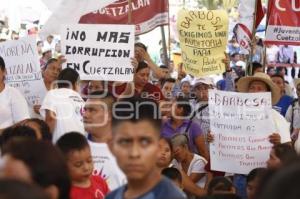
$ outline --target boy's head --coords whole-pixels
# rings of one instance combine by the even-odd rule
[[[172,97],[172,92],[174,88],[176,81],[176,80],[172,78],[169,78],[165,80],[162,86],[162,92],[164,96],[164,98],[168,99],[172,99],[173,95]]]
[[[66,158],[68,167],[72,182],[74,183],[83,182],[89,180],[90,176],[92,175],[93,169],[93,163],[90,148],[88,143],[85,137],[81,134],[77,132],[71,132],[64,135],[58,140],[56,144],[61,151],[62,151]]]
[[[115,156],[120,167],[126,175],[129,182],[132,181],[142,181],[150,176],[155,171],[159,152],[159,143],[161,122],[159,118],[158,105],[153,101],[146,101],[143,99],[129,98],[129,99],[115,103],[113,110],[113,120],[112,124],[113,128],[112,130],[113,136],[111,147],[112,152]]]
[[[181,189],[183,188],[182,180],[182,176],[179,170],[175,168],[171,168],[173,167],[169,168],[166,168],[162,170],[162,175],[166,176],[168,178],[173,181],[178,188]]]
[[[208,189],[208,195],[225,194],[235,194],[235,189],[231,181],[229,180],[225,177],[214,177],[209,184]]]
[[[91,93],[85,104],[83,116],[84,126],[86,131],[91,134],[93,135],[98,134],[105,133],[107,132],[101,132],[100,128],[104,127],[108,125],[111,126],[112,114],[112,107],[115,101],[114,97],[111,94],[99,91],[94,91],[96,92]]]

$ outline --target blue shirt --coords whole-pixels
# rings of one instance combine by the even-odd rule
[[[285,117],[288,107],[292,104],[293,100],[293,98],[287,95],[283,95],[285,96],[282,96],[277,104],[272,107],[277,111],[283,116]]]
[[[185,194],[178,189],[170,180],[164,177],[163,176],[159,183],[148,192],[134,199],[186,199],[186,198]],[[127,187],[127,185],[125,185],[121,187],[112,192],[106,196],[106,199],[121,199],[125,198],[123,197]]]

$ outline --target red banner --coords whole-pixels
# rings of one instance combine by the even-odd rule
[[[268,14],[269,18],[266,33],[266,39],[265,43],[270,44],[275,44],[300,45],[300,0],[269,0]]]
[[[158,26],[168,24],[168,0],[132,0],[132,19],[131,24],[136,24],[136,35],[145,33],[150,31]],[[98,10],[92,13],[87,14],[81,17],[79,23],[88,24],[128,24],[128,17],[129,7],[128,0],[119,0],[114,3],[100,10]]]

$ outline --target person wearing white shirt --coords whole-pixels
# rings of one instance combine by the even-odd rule
[[[111,140],[112,136],[112,106],[115,101],[112,95],[100,91],[96,91],[91,93],[85,104],[83,117],[85,130],[88,132],[88,138],[91,150],[93,160],[94,164],[94,170],[93,175],[100,175],[104,179],[105,179],[111,191],[118,188],[126,183],[126,177],[117,164],[116,160],[109,148],[107,143]]]
[[[16,89],[5,84],[5,78],[6,72],[5,63],[2,57],[0,55],[0,131],[14,124],[24,120],[30,118],[29,113],[28,105],[23,95]]]
[[[40,93],[39,94],[40,98],[35,102],[33,107],[30,107],[30,114],[32,118],[37,118],[42,119],[41,115],[40,114],[41,103],[42,103],[48,91],[55,88],[55,82],[57,79],[59,74],[62,69],[61,65],[57,59],[53,58],[52,58],[48,60],[42,72],[43,80],[44,84],[41,85]]]
[[[74,69],[68,68],[64,68],[60,73],[58,77],[57,89],[50,90],[46,95],[43,101],[40,111],[41,114],[49,126],[51,131],[53,135],[53,140],[54,144],[60,137],[66,133],[73,131],[79,132],[85,135],[83,124],[83,119],[82,114],[84,105],[84,101],[78,92],[79,88],[79,75]]]

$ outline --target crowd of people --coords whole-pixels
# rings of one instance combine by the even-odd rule
[[[4,59],[0,56],[0,145],[1,153],[0,176],[0,195],[10,199],[41,199],[89,199],[98,198],[119,199],[123,198],[130,199],[162,198],[179,199],[189,198],[276,199],[294,199],[300,194],[297,188],[299,169],[300,140],[298,138],[300,127],[300,100],[294,97],[300,95],[300,81],[296,78],[292,86],[286,79],[286,68],[277,66],[265,67],[262,42],[258,41],[253,52],[251,67],[246,65],[245,57],[234,39],[228,45],[229,52],[224,60],[226,67],[222,80],[216,82],[210,77],[193,77],[185,72],[182,63],[175,67],[172,61],[159,67],[150,57],[146,46],[142,43],[135,43],[135,56],[131,59],[134,70],[133,82],[81,81],[78,72],[70,68],[61,69],[65,58],[61,55],[59,42],[54,42],[53,36],[49,36],[46,41],[37,43],[44,85],[44,97],[38,100],[33,107],[29,107],[24,97],[17,89],[9,86],[5,80],[6,66]],[[249,93],[271,92],[273,109],[269,116],[274,122],[276,132],[270,132],[269,141],[273,145],[267,164],[267,168],[256,168],[247,175],[222,173],[211,169],[209,147],[214,141],[214,132],[210,131],[209,99],[208,94],[209,89],[216,89],[225,91]],[[267,56],[268,63],[296,63],[297,59],[289,46],[280,46],[274,56]]]

